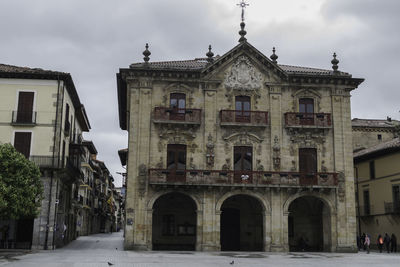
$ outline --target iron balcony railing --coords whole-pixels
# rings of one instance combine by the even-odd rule
[[[173,122],[183,123],[200,124],[201,122],[201,116],[202,110],[200,109],[195,109],[177,108],[159,107],[155,107],[153,116],[153,120],[156,122],[162,122],[166,123]]]
[[[38,167],[43,168],[62,168],[61,163],[58,157],[47,156],[33,155],[29,157],[29,160],[35,163]]]
[[[397,202],[384,202],[385,213],[387,214],[391,214],[395,213],[396,214],[400,214],[400,201],[395,201]]]
[[[16,111],[12,111],[12,123],[15,124],[36,124],[36,122],[37,112],[35,111],[26,112]]]
[[[275,172],[253,171],[212,170],[181,170],[159,169],[149,169],[149,183],[160,184],[166,184],[205,185],[230,185],[241,184],[256,185],[274,185],[297,186],[308,186],[312,185],[317,186],[337,186],[338,184],[337,173],[320,172],[315,174],[304,174],[297,172]]]
[[[249,124],[259,126],[266,126],[268,123],[268,112],[260,111],[254,111],[232,110],[221,110],[220,113],[220,120],[221,124]]]
[[[359,216],[364,217],[368,216],[372,216],[374,213],[374,206],[372,205],[362,205],[364,206],[359,206]]]
[[[284,114],[285,118],[285,125],[288,127],[309,126],[319,127],[324,128],[330,128],[332,123],[331,120],[331,114],[329,113],[299,113],[289,112]]]

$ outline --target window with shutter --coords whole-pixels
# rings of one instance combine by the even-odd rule
[[[21,153],[27,158],[29,158],[30,154],[31,138],[32,133],[30,132],[15,132],[14,141],[14,146],[17,151]]]
[[[33,123],[33,108],[34,96],[34,92],[19,92],[18,101],[17,119],[16,120],[17,123]]]
[[[299,169],[301,176],[301,183],[304,184],[312,184],[316,182],[317,176],[316,177],[317,169],[317,153],[315,148],[300,148],[299,151]]]

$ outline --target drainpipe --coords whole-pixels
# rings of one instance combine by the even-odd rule
[[[356,193],[357,199],[356,197],[357,205],[357,212],[358,216],[357,217],[358,223],[358,227],[359,235],[361,235],[362,234],[361,229],[360,211],[359,198],[359,182],[358,171],[358,167],[355,167],[356,177]]]
[[[49,233],[50,217],[51,206],[52,200],[52,189],[54,177],[54,170],[52,170],[51,173],[50,181],[49,200],[48,207],[47,220],[45,238],[44,249],[47,250],[48,248],[48,237]],[[58,75],[57,77],[57,95],[56,110],[56,114],[54,126],[54,133],[53,148],[52,163],[52,167],[56,166],[55,165],[55,152],[57,127],[58,115],[59,102],[60,92],[60,79]],[[60,163],[58,158],[57,164],[57,168],[59,164]],[[53,237],[54,235],[54,227],[53,229]]]

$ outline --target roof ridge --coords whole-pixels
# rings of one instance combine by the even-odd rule
[[[298,66],[294,65],[283,64],[279,64],[277,65],[281,66],[294,67],[301,68],[305,69],[303,68],[312,69],[319,70],[328,71],[332,71],[328,69],[323,69],[319,68],[311,67]]]

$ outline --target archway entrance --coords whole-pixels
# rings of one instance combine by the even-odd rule
[[[168,193],[157,199],[153,206],[152,234],[153,250],[195,250],[196,236],[196,221],[197,223],[196,212],[197,208],[195,202],[188,196],[181,193]]]
[[[289,247],[290,251],[330,251],[331,239],[331,226],[330,222],[331,218],[328,206],[319,198],[310,196],[306,196],[295,199],[289,206],[288,228],[289,240]]]
[[[221,222],[220,227],[221,249],[223,251],[263,251],[263,227],[262,206],[258,200],[253,197],[245,195],[235,195],[225,200],[222,205],[221,210]]]

